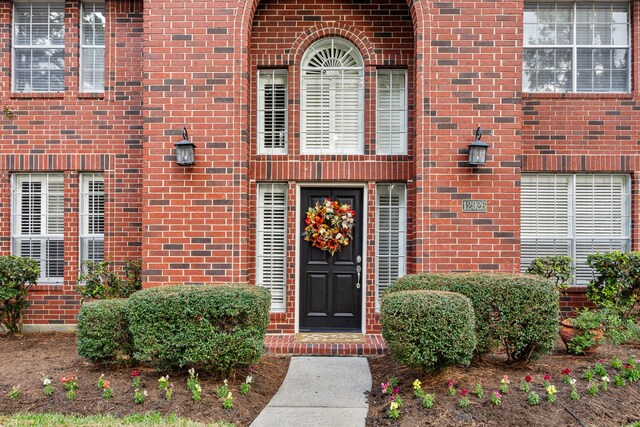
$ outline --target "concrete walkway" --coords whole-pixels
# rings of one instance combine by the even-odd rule
[[[351,427],[364,426],[368,408],[365,393],[371,390],[371,375],[366,357],[292,357],[288,372],[282,385],[276,394],[251,425],[253,427],[269,427],[279,426],[303,427],[338,426]]]

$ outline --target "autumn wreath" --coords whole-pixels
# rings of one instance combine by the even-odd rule
[[[324,251],[328,251],[333,255],[349,244],[353,238],[352,231],[354,224],[355,213],[348,204],[340,204],[339,202],[325,199],[321,202],[317,202],[315,206],[308,209],[305,221],[306,226],[304,230],[304,240],[310,242],[312,246]]]

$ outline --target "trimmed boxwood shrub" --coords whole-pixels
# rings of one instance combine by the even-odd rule
[[[381,312],[382,334],[388,347],[390,355],[401,364],[419,367],[428,372],[434,372],[451,365],[469,365],[475,348],[475,319],[470,299],[457,292],[428,291],[403,291],[385,295],[381,303]]]
[[[124,361],[130,361],[133,354],[133,344],[131,335],[128,328],[127,299],[112,299],[110,300],[100,300],[83,303],[78,315],[77,348],[79,355],[96,362],[109,363]]]
[[[181,368],[187,366],[197,366],[206,370],[228,373],[236,368],[257,362],[263,351],[264,340],[269,320],[270,292],[263,287],[247,285],[179,285],[147,289],[137,292],[129,298],[128,306],[130,329],[133,336],[136,359],[162,369]]]
[[[480,273],[436,274],[422,273],[403,277],[396,280],[386,291],[384,299],[395,292],[410,290],[441,290],[461,293],[470,298],[475,312],[477,345],[476,353],[480,356],[503,345],[509,359],[528,360],[550,352],[553,348],[558,335],[559,308],[557,287],[551,280],[531,275],[496,273]]]

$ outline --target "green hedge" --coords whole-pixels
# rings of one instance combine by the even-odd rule
[[[503,345],[509,358],[517,360],[528,360],[549,352],[553,349],[558,333],[559,306],[557,286],[548,279],[529,275],[488,273],[435,274],[422,273],[398,278],[387,290],[383,299],[398,291],[415,290],[440,290],[460,293],[470,298],[475,312],[476,323],[477,355],[482,355]]]
[[[113,299],[109,300],[101,300],[83,303],[78,315],[77,348],[79,355],[96,362],[110,363],[130,360],[133,354],[133,344],[131,335],[128,328],[127,299]]]
[[[238,367],[257,362],[263,351],[264,340],[269,320],[270,292],[263,287],[247,285],[180,285],[142,290],[132,295],[128,304],[130,330],[133,336],[136,360],[147,362],[161,369],[179,368],[196,365],[204,369],[227,373]]]
[[[469,365],[475,348],[475,335],[474,331],[475,319],[470,299],[458,293],[439,291],[403,291],[386,295],[381,302],[381,312],[382,334],[388,347],[390,355],[400,363],[421,368],[428,372],[436,372],[445,367],[452,365]]]

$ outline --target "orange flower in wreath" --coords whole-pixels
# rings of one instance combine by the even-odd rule
[[[352,230],[354,225],[355,213],[348,204],[340,204],[339,202],[325,199],[321,202],[317,202],[315,206],[308,209],[305,221],[306,226],[304,230],[304,240],[310,242],[312,246],[324,251],[328,251],[333,255],[349,244],[353,238]]]

